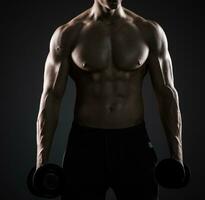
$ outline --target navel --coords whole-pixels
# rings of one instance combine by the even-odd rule
[[[114,110],[114,106],[109,106],[108,110],[109,108],[109,112],[113,112]]]

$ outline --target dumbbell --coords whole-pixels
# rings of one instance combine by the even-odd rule
[[[172,189],[177,189],[185,187],[189,183],[190,179],[190,175],[191,175],[189,167],[185,164],[183,162],[183,165],[178,161],[174,159],[168,158],[170,159],[165,159],[159,162],[155,168],[155,177],[157,181],[162,187]]]
[[[63,170],[64,169],[59,166],[54,164],[46,164],[40,167],[36,170],[36,167],[33,167],[30,171],[27,178],[27,185],[30,192],[34,195],[39,197],[50,198],[55,198],[62,194],[63,189],[65,182],[65,178]]]

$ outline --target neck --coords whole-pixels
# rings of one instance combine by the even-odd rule
[[[115,9],[111,9],[100,4],[98,0],[95,0],[93,6],[92,6],[90,15],[94,17],[95,20],[100,19],[106,19],[110,18],[110,19],[114,17],[120,17],[125,18],[126,16],[126,15],[121,4]]]

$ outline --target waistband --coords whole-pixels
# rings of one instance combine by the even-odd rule
[[[88,127],[90,126],[80,125],[78,122],[78,121],[73,120],[72,124],[72,128],[70,129],[74,129],[76,130],[77,128],[78,133],[83,132],[87,132],[91,133],[89,132],[100,133],[117,133],[121,132],[124,133],[124,132],[126,133],[139,131],[139,132],[143,130],[147,130],[146,129],[145,121],[144,120],[139,124],[124,128],[110,129],[104,128]]]

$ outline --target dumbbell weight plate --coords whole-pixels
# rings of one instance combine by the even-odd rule
[[[164,187],[169,188],[180,188],[182,183],[184,182],[185,174],[184,168],[182,167],[181,163],[173,159],[165,159],[161,161],[160,161],[156,167],[155,170],[155,175],[158,182],[158,183]]]
[[[40,193],[43,193],[44,196],[48,198],[54,198],[60,195],[62,191],[64,183],[64,179],[63,170],[62,168],[54,164],[47,164],[41,167],[37,170],[33,179],[33,183],[40,189]]]
[[[36,167],[33,167],[30,171],[27,177],[27,183],[26,181],[27,185],[27,186],[29,190],[33,195],[37,196],[41,196],[39,191],[34,187],[33,182],[33,176],[36,170]]]

